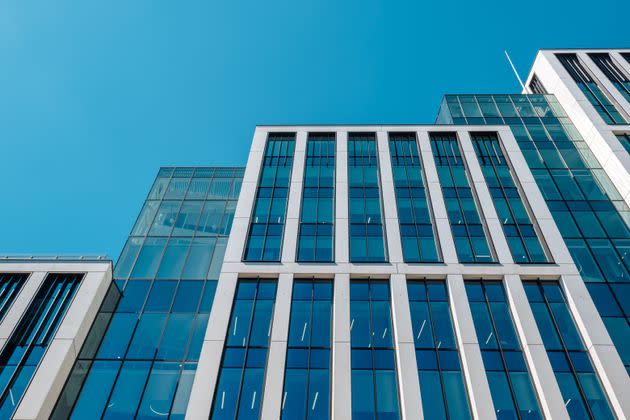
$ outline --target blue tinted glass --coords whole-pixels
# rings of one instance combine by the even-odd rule
[[[431,144],[440,182],[445,199],[450,224],[455,241],[456,249],[460,262],[468,263],[473,262],[494,262],[494,257],[490,251],[487,238],[483,227],[480,222],[482,219],[475,204],[457,139],[453,133],[431,133]]]

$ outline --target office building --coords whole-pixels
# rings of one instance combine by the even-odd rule
[[[361,419],[599,419],[630,418],[630,211],[630,142],[630,50],[541,50],[520,94],[446,94],[433,125],[365,125],[257,126],[245,168],[161,167],[116,265],[109,294],[93,301],[99,305],[83,323],[91,326],[64,361],[62,370],[47,376],[55,385],[44,402],[15,410],[15,418],[64,418]],[[38,379],[43,363],[24,394],[46,387]],[[23,340],[15,333],[1,336],[8,343]],[[2,349],[3,361],[13,354]],[[52,350],[41,350],[45,361]]]

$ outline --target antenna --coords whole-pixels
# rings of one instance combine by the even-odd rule
[[[517,71],[507,51],[508,50],[504,50],[505,54],[514,73],[519,83],[524,91],[526,90],[524,84]]]

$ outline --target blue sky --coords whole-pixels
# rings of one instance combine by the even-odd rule
[[[430,2],[360,1],[167,1],[163,0],[57,1],[7,0],[0,2],[0,158],[0,254],[106,254],[116,259],[160,165],[244,165],[255,124],[344,123],[432,123],[443,93],[472,92],[499,93],[520,91],[503,53],[506,48],[524,77],[539,48],[568,47],[630,47],[628,0],[511,2],[507,1]]]

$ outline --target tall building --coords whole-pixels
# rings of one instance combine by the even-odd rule
[[[161,168],[114,269],[112,283],[105,282],[81,322],[81,332],[63,357],[44,345],[29,359],[26,379],[14,379],[15,353],[26,334],[0,321],[0,353],[1,417],[73,419],[113,418],[262,419],[615,419],[630,418],[630,213],[627,202],[630,195],[630,50],[541,50],[521,94],[444,96],[435,125],[257,126],[245,168]],[[8,281],[1,274],[0,309],[23,298],[21,324],[42,318],[27,304],[38,288],[17,287],[15,270]]]

